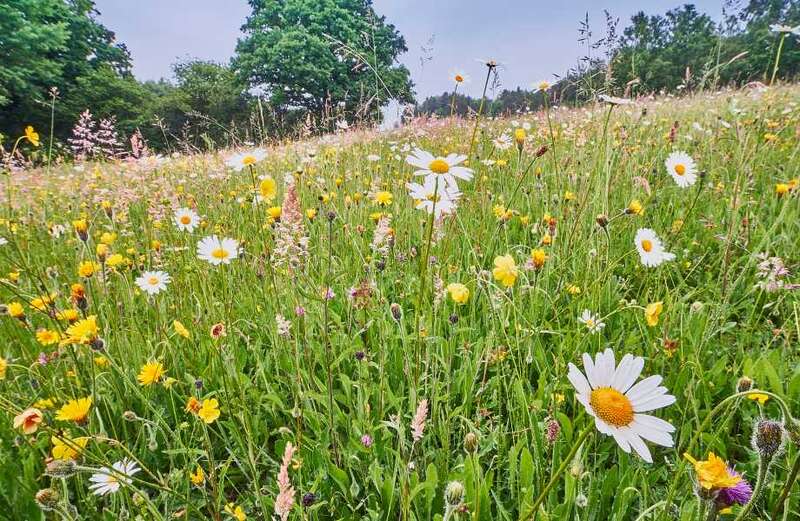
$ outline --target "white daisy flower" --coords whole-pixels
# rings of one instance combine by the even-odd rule
[[[672,177],[679,187],[684,188],[694,185],[697,179],[697,170],[695,162],[687,153],[680,151],[675,151],[670,154],[666,160],[665,164],[667,171]]]
[[[129,485],[133,482],[130,478],[141,470],[135,462],[126,458],[121,461],[114,463],[111,468],[105,467],[101,468],[99,472],[93,474],[90,478],[91,485],[89,487],[93,494],[100,496],[115,493],[120,489],[121,485]]]
[[[780,24],[771,24],[769,27],[770,31],[777,33],[793,33],[797,34],[798,31],[800,31],[800,25],[793,27],[788,25]]]
[[[56,239],[60,238],[66,231],[66,227],[61,224],[54,224],[49,227],[49,232],[52,237]]]
[[[250,167],[266,158],[267,152],[263,149],[258,148],[234,154],[228,157],[225,162],[228,167],[240,172],[246,167]]]
[[[661,241],[652,229],[643,228],[636,231],[635,244],[640,256],[641,262],[647,267],[656,267],[666,261],[670,261],[676,258],[674,254],[666,251]]]
[[[607,349],[602,353],[598,353],[593,361],[588,353],[583,353],[584,375],[573,363],[569,364],[568,379],[577,391],[576,398],[595,419],[596,429],[602,433],[613,437],[623,451],[630,453],[632,448],[645,462],[652,463],[652,456],[644,440],[666,447],[672,447],[674,443],[671,434],[676,430],[669,422],[644,413],[670,405],[677,400],[661,384],[663,377],[656,375],[646,378],[635,384],[644,366],[644,358],[626,354],[617,367],[613,350]]]
[[[191,209],[187,208],[180,208],[175,212],[174,221],[178,229],[181,231],[193,232],[200,222],[200,218],[198,214]]]
[[[451,213],[456,208],[456,201],[462,196],[457,188],[451,187],[444,183],[439,183],[437,188],[437,178],[426,177],[422,185],[415,183],[407,183],[407,187],[409,194],[415,201],[415,207],[418,209],[423,209],[429,214],[433,212],[437,218],[442,215]]]
[[[605,323],[599,320],[599,318],[587,309],[585,309],[582,314],[577,320],[582,323],[586,326],[590,333],[594,334],[600,331],[605,327]]]
[[[510,135],[506,133],[493,140],[493,145],[500,150],[506,150],[510,148],[513,144],[512,139]]]
[[[172,281],[170,275],[162,271],[146,271],[139,277],[135,279],[135,282],[140,289],[150,295],[155,295],[167,289],[167,285]]]
[[[221,264],[229,264],[231,260],[239,255],[240,250],[238,241],[228,238],[221,239],[215,235],[203,238],[197,245],[197,254],[200,259],[208,262],[215,266]]]
[[[376,162],[380,160],[381,159],[380,155],[374,154],[370,154],[367,156],[367,160],[371,162]]]
[[[467,159],[467,155],[460,155],[452,153],[445,157],[435,157],[431,153],[417,148],[406,158],[406,162],[420,169],[415,171],[415,175],[419,175],[434,179],[438,177],[444,180],[447,186],[451,188],[457,189],[457,185],[456,178],[468,181],[472,179],[473,175],[473,171],[467,167],[457,166]]]
[[[8,244],[8,240],[3,237],[0,237],[0,246],[4,246],[4,245]]]
[[[628,105],[633,103],[633,100],[625,98],[618,97],[601,94],[598,98],[601,101],[607,103],[611,105]]]

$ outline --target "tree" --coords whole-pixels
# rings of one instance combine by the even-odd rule
[[[105,68],[118,78],[130,77],[130,56],[125,46],[115,42],[114,34],[95,20],[97,12],[92,0],[4,0],[0,5],[0,110],[0,132],[15,135],[28,123],[40,128],[49,128],[49,88],[57,87],[63,99],[70,99],[75,106],[82,105],[65,121],[61,121],[57,133],[64,137],[81,112],[88,107],[88,103],[81,103],[79,99],[84,92],[80,79],[90,77],[96,72]]]
[[[392,98],[405,102],[413,101],[409,71],[397,62],[398,55],[407,51],[405,40],[395,28],[373,10],[372,0],[249,0],[253,11],[242,28],[246,35],[238,43],[234,66],[242,78],[252,87],[262,89],[276,109],[283,111],[300,108],[320,119],[334,107],[342,107],[348,118],[375,117],[382,105]]]

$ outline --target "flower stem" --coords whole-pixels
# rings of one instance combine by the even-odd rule
[[[561,464],[534,502],[529,512],[520,518],[520,521],[526,521],[531,518],[535,519],[539,507],[551,490],[557,481],[566,470],[577,452],[594,427],[590,422],[576,440],[566,457],[563,459]]]
[[[776,519],[781,509],[786,507],[784,504],[788,498],[788,495],[800,472],[800,452],[796,457],[792,468],[783,487],[778,500],[773,508],[771,516],[772,519]]]
[[[741,521],[747,518],[763,490],[767,472],[769,465],[769,460],[763,457],[762,456],[759,460],[758,472],[756,484],[753,490],[753,493],[749,501],[738,514],[734,521]]]

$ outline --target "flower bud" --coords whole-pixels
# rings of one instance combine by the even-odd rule
[[[736,389],[738,393],[742,393],[748,391],[753,388],[754,382],[752,379],[746,376],[742,376],[737,383]]]
[[[44,511],[51,511],[57,509],[60,498],[60,494],[55,489],[49,488],[38,490],[35,496],[35,500],[38,506]]]
[[[605,228],[607,226],[608,222],[608,217],[605,215],[601,214],[596,217],[596,222],[601,228]]]
[[[445,491],[445,499],[448,505],[453,506],[457,506],[461,504],[463,500],[464,494],[464,488],[463,484],[458,481],[452,481],[447,484]]]
[[[463,446],[464,444],[464,450],[469,453],[474,453],[478,446],[478,437],[476,433],[472,432],[468,432],[465,436]]]
[[[752,440],[753,449],[759,453],[760,457],[769,462],[782,450],[784,439],[784,428],[782,423],[773,420],[761,419],[756,422]]]
[[[396,303],[391,303],[390,308],[391,314],[394,320],[398,322],[401,320],[402,316],[402,311],[400,305]]]
[[[59,460],[53,460],[48,463],[45,468],[45,474],[51,477],[64,479],[72,476],[77,472],[75,460],[69,459],[63,460],[57,459]]]

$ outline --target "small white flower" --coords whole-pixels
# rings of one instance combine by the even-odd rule
[[[592,313],[586,308],[578,319],[578,321],[584,324],[592,335],[600,331],[605,327],[605,323],[600,320],[597,316]]]
[[[145,271],[140,277],[136,278],[135,282],[140,289],[150,295],[155,295],[167,289],[167,285],[172,281],[170,275],[162,271]]]
[[[182,231],[193,232],[200,222],[200,218],[196,212],[188,208],[180,208],[175,212],[174,219],[177,228]]]
[[[465,83],[470,83],[470,76],[463,71],[462,69],[458,68],[454,68],[449,71],[449,78],[458,84]]]
[[[252,150],[234,154],[228,157],[225,162],[228,167],[240,172],[246,167],[251,167],[266,158],[267,152],[263,149],[257,148]]]
[[[370,154],[367,156],[367,160],[371,162],[376,162],[380,160],[381,158],[379,155],[375,154]]]
[[[112,468],[104,467],[90,477],[92,483],[89,487],[93,494],[100,496],[115,493],[120,489],[121,485],[129,485],[133,482],[130,478],[141,470],[135,462],[126,458],[113,464]]]
[[[633,103],[633,100],[625,98],[611,96],[602,94],[598,97],[600,101],[607,103],[611,105],[628,105]]]
[[[697,168],[694,160],[686,153],[682,151],[676,151],[671,153],[665,161],[665,165],[668,173],[679,187],[684,188],[694,185],[697,180]]]
[[[0,246],[2,246],[8,244],[8,240],[3,237],[0,237]]]
[[[652,229],[643,228],[636,231],[635,244],[641,260],[642,264],[647,267],[656,267],[666,261],[672,261],[675,257],[674,253],[666,252],[662,243],[656,234]]]
[[[208,262],[215,266],[221,264],[229,264],[231,260],[239,255],[240,250],[238,241],[228,238],[220,239],[218,236],[214,235],[202,239],[197,246],[197,254],[200,259]]]
[[[676,400],[661,383],[663,378],[655,374],[635,384],[644,366],[644,358],[626,354],[616,366],[614,351],[607,349],[602,353],[598,353],[593,361],[588,353],[583,353],[584,375],[572,362],[568,366],[568,378],[577,391],[576,398],[595,419],[596,429],[602,433],[613,437],[623,451],[630,453],[632,448],[645,462],[652,463],[652,456],[644,440],[666,447],[672,447],[674,443],[671,434],[675,429],[669,422],[645,413],[673,404]]]

